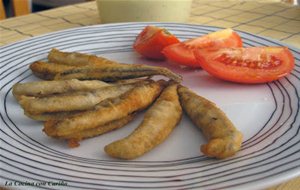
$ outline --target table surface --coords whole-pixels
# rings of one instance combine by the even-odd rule
[[[241,1],[233,0],[229,1],[221,0],[210,1],[204,0],[194,0],[190,17],[187,23],[206,25],[227,28],[231,28],[272,38],[287,43],[300,49],[300,6],[294,6],[283,3],[273,3],[261,1]],[[8,19],[0,21],[0,46],[26,39],[35,36],[66,29],[90,25],[101,24],[101,20],[98,14],[95,2],[89,2],[62,7],[27,15]],[[287,182],[270,188],[267,190],[295,190],[300,188],[300,176]]]
[[[282,3],[267,3],[238,1],[234,0],[232,1],[216,0],[212,1],[202,0],[194,0],[190,17],[188,23],[207,25],[227,28],[229,27],[234,29],[248,32],[276,39],[300,48],[300,6],[294,6]],[[0,45],[8,44],[35,36],[65,29],[89,25],[101,24],[96,7],[95,2],[76,4],[71,6],[67,6],[18,17],[7,19],[0,22]]]

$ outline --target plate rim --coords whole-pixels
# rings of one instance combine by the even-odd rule
[[[222,29],[221,27],[209,26],[205,25],[191,24],[179,23],[159,22],[131,22],[127,23],[122,23],[102,24],[89,26],[79,27],[63,30],[40,35],[30,38],[25,39],[14,43],[5,45],[0,47],[1,49],[3,48],[7,48],[13,46],[17,46],[22,43],[27,42],[34,39],[41,38],[69,31],[73,31],[79,29],[94,28],[110,26],[122,26],[136,24],[144,24],[142,25],[155,24],[166,25],[170,24],[181,25],[195,26],[200,27],[205,27],[217,29]],[[242,31],[233,29],[236,31],[243,33],[248,34],[255,37],[259,37],[266,40],[277,43],[283,45],[287,45],[296,51],[299,51],[299,49],[283,42],[270,38],[254,34],[249,33]],[[296,173],[290,174],[289,178],[285,175],[282,175],[287,177],[281,180],[276,181],[279,183],[300,175],[300,170]],[[274,182],[275,181],[270,180],[272,181],[265,181],[265,185],[271,185],[268,183]],[[238,188],[243,187],[241,186],[237,186]],[[261,182],[261,186],[262,184],[264,182]],[[2,52],[0,52],[1,56]]]

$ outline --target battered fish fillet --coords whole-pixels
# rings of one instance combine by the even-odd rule
[[[56,129],[53,125],[49,125],[45,126],[43,130],[48,136],[61,139],[65,139],[69,141],[69,146],[71,147],[75,147],[79,146],[79,141],[83,140],[84,139],[94,137],[120,128],[124,126],[128,123],[133,119],[135,114],[131,114],[123,118],[107,123],[108,124],[101,125],[91,129],[87,129],[79,131],[75,131],[72,133],[68,135],[62,136],[57,136]]]
[[[93,66],[86,66],[65,71],[60,73],[55,76],[55,80],[70,79],[82,79],[80,80],[96,79],[109,82],[110,81],[114,81],[124,79],[138,78],[141,77],[157,75],[162,75],[174,80],[174,81],[179,82],[183,79],[181,76],[172,72],[166,68],[153,66],[134,64],[111,64],[113,65]]]
[[[35,76],[44,80],[53,80],[55,76],[59,73],[72,69],[76,68],[78,66],[65,65],[54,63],[50,63],[39,61],[38,61],[31,64],[30,67],[31,70]]]
[[[165,82],[161,81],[157,82],[151,81],[151,82],[144,84],[137,85],[136,87],[118,97],[114,98],[107,99],[98,104],[95,108],[96,109],[83,112],[70,117],[67,117],[61,120],[50,120],[45,122],[44,127],[56,127],[56,136],[64,136],[69,135],[77,131],[94,128],[98,126],[103,125],[112,121],[120,119],[129,115],[137,111],[142,110],[149,106],[156,98],[160,93],[163,87]]]
[[[172,84],[166,87],[160,96],[157,100],[145,114],[144,118],[141,124],[127,137],[123,139],[114,142],[106,146],[105,147],[105,152],[112,157],[124,159],[133,159],[143,155],[151,150],[163,142],[169,135],[173,130],[177,124],[180,120],[182,115],[182,108],[181,108],[177,92],[177,84]]]
[[[228,119],[224,112],[218,108],[215,104],[204,98],[196,94],[187,88],[186,87],[180,86],[178,89],[181,105],[187,114],[196,126],[200,128],[204,135],[208,140],[207,144],[201,146],[201,151],[206,155],[210,157],[215,157],[221,159],[233,156],[236,152],[240,150],[241,145],[243,137],[242,133],[236,129],[232,122]]]
[[[49,81],[41,81],[22,83],[18,83],[13,86],[12,91],[13,95],[18,99],[22,96],[30,96],[41,97],[56,94],[71,92],[80,91],[89,91],[101,88],[106,86],[110,86],[111,85],[104,82],[96,80],[85,81],[81,81],[76,79],[71,79],[71,80]]]
[[[49,62],[74,66],[96,65],[113,64],[118,64],[118,63],[111,60],[109,60],[105,58],[87,54],[75,52],[64,52],[60,51],[57,49],[54,48],[49,52],[48,57]]]
[[[130,84],[115,85],[102,87],[92,91],[84,92],[76,92],[72,93],[60,94],[52,96],[42,97],[35,97],[21,96],[19,102],[22,108],[28,113],[32,115],[37,115],[45,113],[59,112],[78,111],[87,110],[92,109],[95,105],[99,103],[105,99],[119,96],[127,91],[128,91],[135,87],[138,83],[128,83]]]

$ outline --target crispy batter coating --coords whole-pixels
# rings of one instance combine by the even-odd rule
[[[134,118],[135,114],[131,114],[123,118],[110,122],[106,124],[95,127],[96,128],[82,130],[78,131],[74,131],[74,132],[68,135],[62,136],[58,136],[56,132],[56,128],[52,125],[48,125],[44,127],[43,131],[49,136],[54,138],[65,139],[69,141],[69,145],[71,148],[79,146],[79,141],[80,141],[87,138],[91,138],[120,128],[125,126],[128,123]]]
[[[115,85],[107,86],[91,91],[67,93],[50,96],[44,97],[34,97],[22,96],[19,102],[22,107],[28,114],[35,115],[39,115],[45,113],[62,112],[75,111],[79,111],[92,109],[95,105],[108,98],[116,97],[134,88],[138,84],[134,83],[128,83],[130,84]]]
[[[241,132],[237,130],[231,121],[227,117],[224,112],[217,107],[214,103],[196,94],[187,88],[182,86],[181,85],[178,89],[181,105],[187,114],[196,126],[200,128],[204,135],[208,140],[207,144],[201,146],[201,151],[206,155],[210,157],[215,157],[221,159],[226,158],[232,156],[240,149],[242,141],[243,136]]]
[[[96,109],[83,112],[70,117],[67,117],[61,120],[50,120],[45,122],[45,127],[56,127],[57,131],[56,132],[58,136],[63,136],[71,134],[76,131],[94,128],[98,126],[103,125],[112,121],[120,119],[137,111],[142,110],[149,106],[156,98],[160,93],[164,85],[163,81],[156,82],[152,81],[151,82],[144,84],[137,85],[136,87],[118,97],[114,98],[107,99],[98,104],[95,108]]]
[[[112,64],[110,65],[94,66],[90,65],[76,68],[59,73],[55,76],[55,80],[70,79],[76,79],[85,80],[96,79],[109,82],[114,81],[125,79],[137,78],[141,77],[157,75],[162,75],[174,80],[174,81],[179,82],[183,79],[180,75],[174,73],[167,68],[151,66],[146,65],[134,64]]]
[[[151,150],[163,142],[169,135],[173,130],[177,124],[180,120],[182,115],[182,108],[181,108],[177,92],[177,84],[172,84],[166,87],[160,96],[157,100],[146,113],[142,122],[129,136],[123,139],[114,142],[106,146],[105,147],[105,152],[109,155],[116,158],[127,159],[133,159],[143,155]]]
[[[72,92],[79,91],[90,91],[101,88],[106,86],[110,86],[111,85],[104,82],[96,80],[84,81],[80,81],[76,79],[70,79],[72,80],[50,81],[41,81],[22,83],[18,83],[13,86],[12,91],[13,95],[18,99],[20,99],[20,96],[29,96],[42,97],[50,95],[57,94]]]
[[[64,52],[60,51],[57,49],[54,48],[49,52],[48,57],[49,62],[53,62],[54,63],[67,65],[76,66],[95,65],[114,64],[118,64],[118,63],[111,60],[109,60],[105,58],[96,56],[97,55],[91,55],[82,53],[74,52]]]
[[[76,68],[76,66],[66,65],[59,64],[55,63],[49,63],[41,61],[36,61],[30,65],[30,68],[34,75],[39,78],[45,80],[53,80],[56,75],[65,71]]]

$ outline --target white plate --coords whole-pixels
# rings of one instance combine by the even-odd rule
[[[13,44],[1,47],[1,109],[1,186],[23,189],[174,189],[254,189],[266,187],[287,180],[300,174],[299,96],[300,92],[300,50],[290,47],[296,59],[296,66],[290,75],[272,83],[256,85],[243,85],[221,81],[201,70],[197,71],[177,68],[165,62],[150,62],[132,51],[132,43],[139,32],[147,25],[151,23],[125,23],[78,28],[49,34]],[[142,113],[129,125],[119,130],[94,138],[83,141],[79,148],[69,149],[64,141],[49,138],[42,131],[42,123],[31,120],[24,116],[22,110],[11,94],[12,85],[19,82],[37,81],[27,66],[34,61],[46,58],[48,51],[54,47],[66,51],[77,51],[96,54],[125,63],[138,63],[165,66],[182,75],[184,79],[183,84],[191,88],[199,94],[213,101],[226,112],[229,117],[245,137],[241,151],[234,157],[224,160],[218,160],[202,156],[198,147],[206,141],[200,131],[184,116],[181,122],[164,143],[140,158],[132,161],[124,161],[110,158],[102,151],[105,145],[128,134],[138,125],[142,118]],[[219,28],[195,25],[167,23],[152,23],[168,29],[182,40],[199,36],[219,29]],[[279,42],[243,32],[239,32],[243,39],[245,46],[276,46],[284,45]]]

